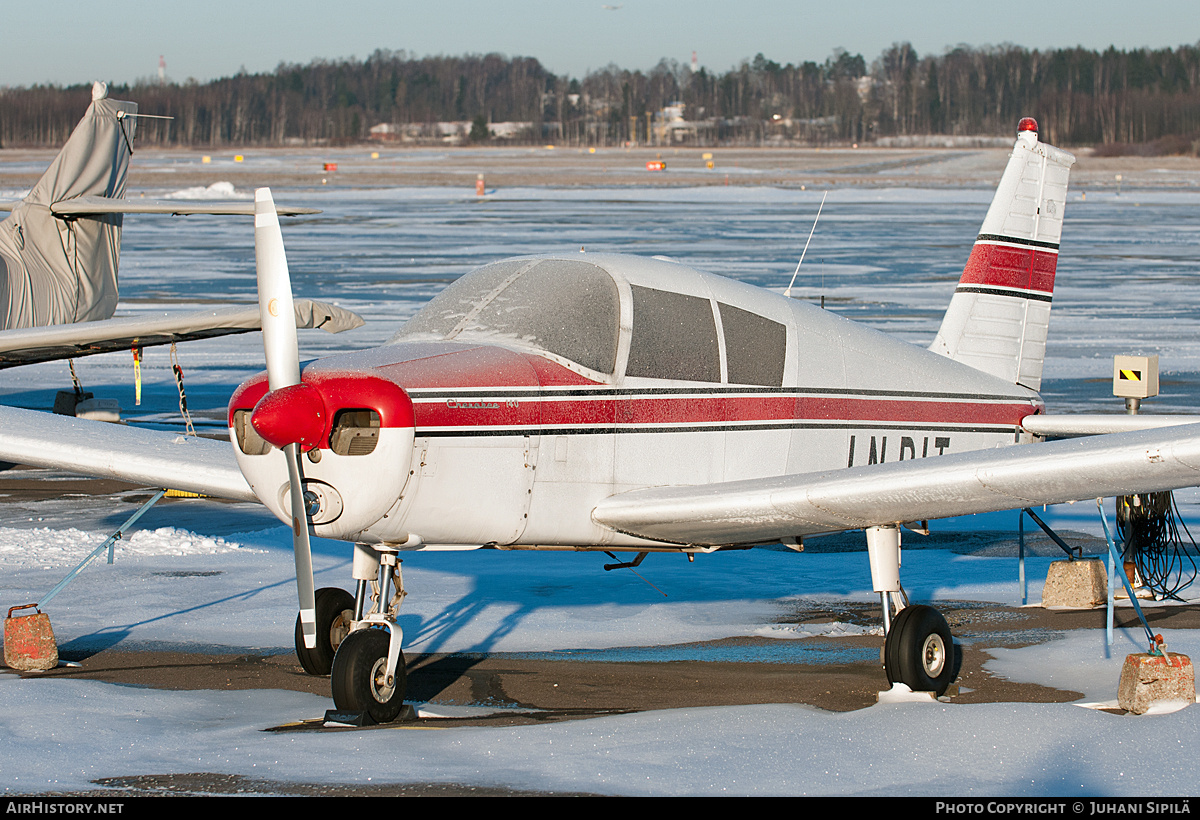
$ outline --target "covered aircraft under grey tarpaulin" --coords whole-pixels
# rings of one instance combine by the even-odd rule
[[[253,215],[253,204],[246,201],[189,203],[144,199],[124,200],[126,180],[135,137],[138,107],[135,103],[108,99],[105,83],[94,83],[90,106],[51,165],[22,201],[0,204],[0,209],[13,212],[0,225],[0,368],[246,332],[260,328],[258,311],[249,305],[220,306],[200,311],[148,314],[112,319],[118,304],[118,272],[123,214],[170,214]],[[297,328],[320,328],[334,333],[360,326],[363,320],[352,312],[322,301],[301,298],[294,303]],[[313,208],[280,207],[278,213],[291,216],[320,213]]]
[[[63,220],[52,211],[53,204],[83,196],[123,197],[136,125],[137,104],[108,99],[102,83],[93,88],[93,102],[48,170],[0,227],[0,329],[27,328],[111,318],[118,302],[117,275],[123,217],[119,214],[89,214]]]

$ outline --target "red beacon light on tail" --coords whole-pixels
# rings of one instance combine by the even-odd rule
[[[1017,130],[1019,134],[1023,132],[1032,132],[1036,133],[1039,131],[1037,121],[1031,117],[1024,117],[1019,121]]]

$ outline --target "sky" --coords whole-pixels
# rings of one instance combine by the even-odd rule
[[[650,69],[663,57],[687,63],[695,50],[700,65],[719,73],[760,52],[778,62],[824,61],[837,47],[861,54],[870,62],[894,42],[910,41],[921,56],[961,44],[976,46],[1010,43],[1032,48],[1083,46],[1087,48],[1172,47],[1200,42],[1200,5],[1193,0],[1144,0],[1136,5],[1120,0],[1072,0],[1024,6],[966,0],[861,0],[846,6],[797,0],[610,0],[511,0],[501,3],[484,0],[405,1],[351,0],[336,4],[314,0],[294,0],[286,5],[215,0],[187,5],[147,0],[111,0],[105,3],[65,0],[54,3],[6,2],[0,38],[0,87],[45,83],[70,84],[99,79],[123,83],[156,76],[160,54],[165,57],[167,77],[182,82],[192,77],[201,82],[237,73],[269,71],[281,63],[307,63],[314,59],[365,58],[378,49],[404,50],[416,56],[496,52],[538,58],[551,72],[578,77],[612,63],[631,69]]]

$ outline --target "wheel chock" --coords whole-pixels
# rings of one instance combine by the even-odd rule
[[[1071,561],[1055,561],[1050,564],[1046,581],[1043,588],[1042,607],[1091,608],[1105,604],[1107,596],[1107,573],[1102,561],[1095,559],[1079,559]]]
[[[1164,650],[1161,654],[1137,653],[1127,655],[1122,669],[1118,694],[1118,706],[1128,712],[1139,715],[1152,711],[1173,711],[1196,702],[1195,673],[1189,656],[1176,653],[1168,653]]]
[[[37,610],[37,603],[11,607],[4,623],[4,661],[8,667],[21,671],[43,671],[56,668],[59,659],[56,641],[48,615]],[[15,611],[31,608],[36,612],[14,616]]]
[[[367,727],[379,725],[367,712],[350,712],[334,710],[327,710],[324,719],[325,726],[334,725],[361,727]],[[401,708],[400,712],[393,722],[412,722],[417,720],[418,715],[413,705],[405,703]]]
[[[337,725],[359,727],[367,727],[377,725],[368,712],[347,712],[335,710],[327,710],[325,714],[324,722],[327,727],[331,724]]]

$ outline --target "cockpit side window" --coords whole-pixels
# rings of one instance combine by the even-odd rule
[[[725,339],[728,383],[768,386],[782,386],[786,353],[786,326],[751,312],[722,303],[718,303]]]
[[[632,290],[633,322],[626,376],[720,383],[721,375],[718,340],[711,303],[708,299],[633,285]]]
[[[619,329],[619,294],[611,275],[594,264],[572,260],[523,260],[499,262],[465,275],[432,300],[403,327],[393,341],[423,338],[506,341],[547,351],[597,372],[614,373]]]

